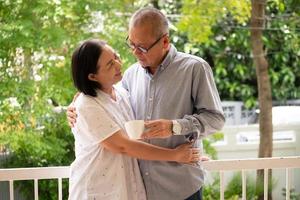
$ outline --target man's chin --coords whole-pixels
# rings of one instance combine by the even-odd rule
[[[138,60],[138,63],[144,68],[148,67],[149,65],[148,66],[145,62]]]
[[[139,63],[141,67],[146,69],[147,67],[148,69],[149,65],[146,65],[139,62]]]

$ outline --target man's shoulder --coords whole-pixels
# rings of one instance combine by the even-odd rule
[[[188,53],[178,52],[176,57],[174,60],[175,63],[180,65],[182,67],[189,69],[198,70],[196,71],[201,70],[199,71],[205,70],[208,68],[210,68],[210,65],[202,58],[201,57],[189,54]]]
[[[182,52],[178,52],[176,58],[179,60],[183,61],[187,61],[194,64],[206,64],[207,62],[202,58],[198,56],[187,53]]]

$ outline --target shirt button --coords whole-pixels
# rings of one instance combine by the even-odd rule
[[[150,174],[147,172],[145,172],[145,175],[148,176]]]

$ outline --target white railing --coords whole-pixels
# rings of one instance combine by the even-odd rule
[[[229,160],[216,160],[207,162],[203,162],[204,168],[209,171],[219,171],[220,177],[220,200],[224,200],[224,171],[241,171],[242,175],[242,200],[246,200],[246,176],[245,172],[248,170],[253,170],[264,169],[264,200],[268,200],[268,169],[286,169],[286,200],[290,200],[290,170],[293,168],[300,168],[300,155],[295,157],[270,158],[251,159]]]
[[[290,174],[292,168],[300,168],[300,156],[293,157],[271,158],[250,159],[232,160],[217,160],[207,161],[202,163],[205,169],[209,171],[218,171],[220,175],[220,199],[224,200],[224,171],[241,171],[242,175],[242,199],[246,200],[246,176],[245,172],[248,170],[264,169],[264,200],[268,199],[268,169],[276,169],[280,168],[286,170],[286,200],[290,200]],[[62,198],[62,178],[69,178],[69,167],[46,167],[42,168],[27,168],[5,169],[0,169],[0,181],[9,181],[10,200],[14,200],[13,189],[14,191],[13,182],[17,180],[34,180],[34,196],[35,200],[38,200],[38,180],[45,179],[58,179],[58,196],[59,200],[63,199]]]
[[[47,179],[58,179],[58,200],[62,200],[62,179],[65,178],[69,178],[69,167],[43,167],[41,168],[16,168],[4,169],[0,169],[0,181],[9,181],[9,188],[10,200],[14,200],[14,187],[13,183],[14,181],[23,180],[34,180],[34,200],[38,200],[39,199],[38,190],[38,180]]]
[[[259,145],[259,124],[252,125],[225,126],[222,131],[224,134],[224,139],[214,144],[213,144],[217,152],[218,160],[231,159],[237,159],[254,158],[258,155]],[[273,149],[272,153],[273,157],[300,156],[300,123],[290,123],[288,124],[273,125]],[[285,186],[285,177],[282,169],[272,171],[272,184],[273,182],[272,193],[273,197],[280,197],[282,194],[282,190]],[[293,183],[296,195],[300,193],[300,169],[291,171],[296,174],[297,178],[292,174],[291,182]],[[225,184],[228,184],[232,179],[235,174],[234,172],[226,172],[225,176],[226,180]],[[212,183],[213,177],[208,175],[207,181]],[[251,172],[247,172],[247,174],[251,174],[252,177],[255,177],[255,172],[254,170]],[[253,180],[249,181],[253,183]]]

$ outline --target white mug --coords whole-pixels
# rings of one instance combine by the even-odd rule
[[[134,120],[130,121],[127,121],[125,124],[125,128],[128,135],[131,139],[139,139],[141,135],[144,131],[145,127],[144,124],[144,120]]]

